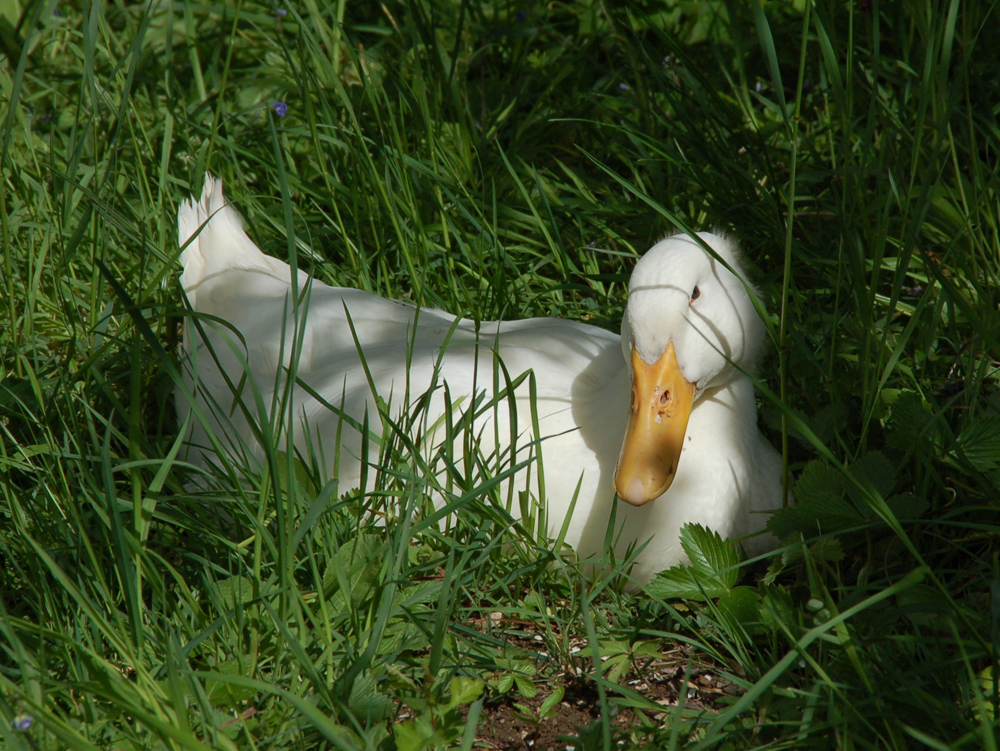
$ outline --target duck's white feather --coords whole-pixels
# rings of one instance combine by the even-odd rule
[[[630,377],[621,337],[599,328],[557,319],[475,323],[435,309],[420,309],[353,289],[332,288],[300,272],[293,292],[290,267],[263,254],[244,233],[239,216],[223,199],[221,183],[207,176],[202,198],[181,204],[178,221],[184,271],[180,279],[195,315],[184,327],[185,376],[204,419],[190,416],[189,459],[207,465],[220,450],[252,465],[264,459],[256,431],[268,432],[286,446],[286,430],[301,453],[326,463],[324,472],[338,477],[342,491],[362,484],[362,436],[356,425],[368,417],[371,430],[381,430],[370,382],[395,416],[418,414],[419,420],[408,428],[428,457],[447,439],[442,416],[451,402],[453,419],[470,407],[475,394],[489,402],[506,383],[529,371],[534,375],[517,386],[513,403],[503,402],[477,416],[473,430],[481,454],[496,463],[498,470],[529,459],[540,447],[549,533],[557,536],[577,495],[565,540],[583,557],[601,553],[615,496],[612,482],[630,405]],[[756,428],[756,409],[751,381],[730,366],[725,378],[716,373],[702,385],[688,424],[683,452],[673,484],[662,497],[639,508],[618,503],[618,553],[649,540],[632,574],[641,581],[685,558],[677,540],[681,525],[695,521],[733,538],[762,530],[766,511],[780,505],[780,460]],[[531,461],[503,489],[539,494],[537,464]],[[696,260],[717,276],[719,265],[694,243],[689,242]],[[625,322],[626,343],[648,323],[630,315]],[[191,405],[179,389],[177,401],[181,422],[188,420]],[[754,551],[765,548],[767,541],[759,536],[748,545]],[[377,442],[369,440],[370,462],[378,457]],[[537,437],[531,419],[533,405],[538,417]],[[642,298],[633,278],[632,299]],[[460,460],[463,446],[455,445],[453,457]]]

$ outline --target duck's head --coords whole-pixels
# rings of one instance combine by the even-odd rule
[[[632,391],[631,410],[614,480],[618,496],[636,507],[658,498],[669,488],[676,473],[692,408],[705,392],[742,376],[741,371],[752,371],[765,331],[751,301],[732,241],[709,232],[698,235],[738,276],[704,250],[698,242],[682,234],[658,242],[638,261],[629,283],[629,297],[622,325],[623,353],[631,368]]]

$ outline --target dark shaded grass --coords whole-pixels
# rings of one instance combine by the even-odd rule
[[[18,98],[4,121],[0,223],[4,248],[2,427],[2,737],[9,748],[473,747],[475,721],[503,698],[498,679],[515,672],[542,694],[579,675],[595,688],[599,719],[568,744],[709,747],[996,748],[997,501],[1000,426],[997,413],[997,89],[989,4],[781,6],[603,7],[599,6],[341,5],[290,7],[282,19],[270,5],[31,8],[4,34],[3,93]],[[272,450],[264,474],[245,484],[224,473],[194,493],[179,462],[172,404],[178,326],[189,325],[175,285],[175,208],[208,169],[221,176],[259,245],[322,278],[484,319],[555,315],[617,327],[633,256],[674,227],[720,227],[740,239],[766,308],[774,345],[761,364],[763,424],[785,451],[800,506],[774,519],[786,543],[763,578],[746,577],[738,618],[724,597],[677,607],[655,595],[625,596],[614,573],[592,584],[553,546],[506,516],[490,464],[455,467],[452,501],[462,512],[445,532],[404,512],[424,505],[435,475],[407,447],[405,426],[383,449],[376,493],[361,499]],[[686,641],[747,692],[713,714],[661,708],[572,655],[581,642],[606,655],[613,639]],[[651,719],[623,734],[609,723],[617,706],[645,707]],[[516,631],[542,636],[538,653],[509,638]],[[391,512],[398,522],[375,527],[367,511]],[[10,724],[27,714],[36,724],[23,733]],[[393,729],[401,704],[411,724]]]

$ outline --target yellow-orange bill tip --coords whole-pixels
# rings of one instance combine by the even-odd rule
[[[697,387],[685,379],[679,368],[673,343],[669,342],[661,358],[652,364],[645,363],[634,346],[631,357],[632,373],[632,401],[628,423],[615,473],[614,484],[619,497],[632,505],[640,506],[661,496],[670,486],[677,471],[688,421]]]

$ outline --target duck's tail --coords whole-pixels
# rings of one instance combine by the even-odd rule
[[[198,286],[207,279],[219,273],[233,269],[257,270],[275,273],[275,260],[265,256],[245,233],[240,216],[224,199],[222,181],[206,172],[203,191],[200,199],[191,198],[181,203],[178,213],[178,241],[184,249],[179,257],[183,268],[180,283],[193,307]]]

